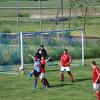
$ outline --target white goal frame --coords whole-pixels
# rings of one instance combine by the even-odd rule
[[[55,33],[55,32],[72,32],[72,31],[80,31],[81,32],[81,42],[82,42],[82,60],[81,63],[84,66],[84,48],[85,48],[85,38],[84,37],[85,37],[85,32],[84,29],[74,29],[74,30],[59,30],[59,31],[48,31],[48,32],[35,32],[36,34],[40,34],[40,33],[43,34],[43,33],[51,33],[52,32],[52,33]],[[21,67],[22,67],[22,69],[24,69],[24,59],[23,59],[23,33],[22,32],[20,32],[20,54],[21,54]],[[34,32],[33,33],[34,33]],[[25,33],[24,33],[25,34]],[[28,33],[27,33],[28,34]],[[23,72],[22,73],[23,73]]]

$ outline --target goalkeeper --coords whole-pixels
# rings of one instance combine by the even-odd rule
[[[43,45],[40,45],[40,47],[37,52],[36,55],[38,59],[41,59],[42,55],[44,58],[48,57],[48,55],[46,51],[47,50],[45,50]]]

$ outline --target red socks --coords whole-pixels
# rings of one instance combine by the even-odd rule
[[[61,73],[61,81],[64,81],[64,75],[65,74]]]
[[[70,76],[70,80],[73,81],[73,75],[72,74],[68,75]]]
[[[73,76],[70,72],[69,76],[71,81],[74,82]],[[64,81],[64,73],[61,73],[61,81]]]
[[[97,98],[97,100],[100,100],[100,91],[98,92],[96,92]]]

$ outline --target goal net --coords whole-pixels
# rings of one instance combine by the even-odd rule
[[[34,56],[42,43],[47,51],[48,55],[54,60],[52,61],[60,60],[60,56],[63,52],[64,47],[65,48],[68,49],[68,53],[69,51],[72,57],[73,61],[72,65],[78,64],[76,65],[80,64],[84,65],[84,31],[80,29],[76,29],[78,30],[68,30],[54,31],[42,32],[26,33],[20,33],[21,45],[21,65],[22,67],[26,65],[24,64],[29,64],[33,62],[33,60],[29,57],[29,53],[30,54]],[[76,35],[77,33],[78,35],[78,36]],[[76,61],[79,60],[79,62]]]
[[[14,33],[15,34],[11,33],[0,33],[0,72],[15,71],[17,70],[19,66],[21,61],[20,58],[21,58],[20,53],[19,37],[19,35]]]

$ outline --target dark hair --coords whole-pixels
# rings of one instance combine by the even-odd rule
[[[91,62],[93,63],[91,64],[96,65],[96,62],[94,61]]]
[[[45,47],[42,45],[40,45],[40,47]]]
[[[69,50],[65,49],[63,50],[67,52]]]

